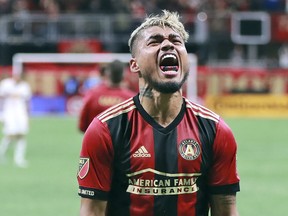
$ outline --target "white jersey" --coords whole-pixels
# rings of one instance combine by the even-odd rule
[[[3,131],[4,134],[12,135],[19,134],[26,134],[29,128],[28,109],[28,102],[32,95],[30,87],[27,82],[23,81],[16,82],[13,78],[8,78],[0,81],[0,96],[3,101],[2,109]]]

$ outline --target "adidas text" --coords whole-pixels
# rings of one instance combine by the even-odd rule
[[[151,154],[147,153],[148,154],[142,153],[137,153],[139,154],[135,153],[134,152],[133,157],[151,157]]]

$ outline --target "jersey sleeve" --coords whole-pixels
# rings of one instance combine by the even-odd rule
[[[231,130],[227,124],[221,119],[220,119],[217,126],[217,130],[215,140],[213,146],[213,164],[208,176],[209,182],[208,182],[211,194],[229,194],[234,193],[240,190],[239,183],[240,179],[238,175],[236,162],[237,146],[234,136]]]
[[[90,109],[89,109],[91,102],[91,95],[85,95],[84,97],[82,106],[79,114],[78,123],[78,129],[83,132],[85,132],[86,131],[88,127],[91,122],[90,121]]]
[[[78,194],[82,197],[94,199],[104,200],[108,200],[108,192],[110,191],[110,187],[112,179],[112,167],[114,152],[109,131],[105,124],[105,123],[100,122],[96,117],[88,128],[84,135],[82,143],[82,148],[80,153],[79,168],[77,177],[79,186],[79,190]]]

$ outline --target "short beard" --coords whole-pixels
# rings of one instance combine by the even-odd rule
[[[180,90],[187,79],[189,74],[190,73],[186,73],[183,78],[180,82],[158,82],[151,79],[151,77],[147,76],[148,77],[144,77],[148,83],[150,87],[156,90],[161,93],[168,94],[174,93]]]

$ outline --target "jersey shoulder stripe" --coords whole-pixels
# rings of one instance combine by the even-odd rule
[[[203,106],[192,102],[186,98],[185,97],[186,107],[191,109],[194,115],[199,116],[204,118],[209,119],[216,122],[219,122],[220,116],[212,111]]]
[[[117,116],[121,114],[126,113],[136,108],[135,104],[134,103],[133,98],[129,98],[129,99],[111,107],[99,114],[97,117],[102,123],[108,121],[108,120]]]

